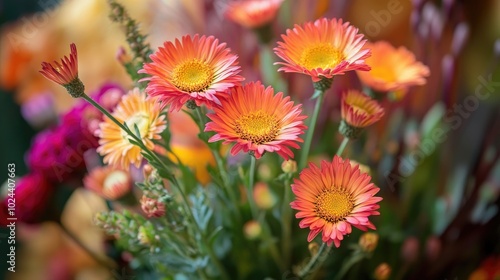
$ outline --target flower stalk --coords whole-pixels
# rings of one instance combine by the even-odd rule
[[[308,159],[313,138],[316,125],[320,110],[324,100],[324,90],[320,89],[315,89],[313,96],[316,96],[316,101],[312,117],[310,122],[308,128],[304,145],[301,151],[301,155],[299,163],[299,169],[305,168]]]

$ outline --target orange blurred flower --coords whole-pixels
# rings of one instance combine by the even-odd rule
[[[139,91],[140,90],[136,88],[123,96],[121,101],[112,115],[119,121],[125,124],[133,131],[136,124],[145,146],[151,150],[155,147],[152,139],[161,139],[160,134],[166,127],[165,115],[161,114],[160,105],[156,99],[146,98],[146,94]],[[139,168],[143,158],[141,152],[141,148],[129,142],[130,137],[116,124],[109,118],[106,117],[100,124],[97,133],[100,139],[99,141],[100,147],[96,150],[104,157],[103,161],[108,164],[115,165],[124,168],[128,168],[131,163]]]
[[[414,54],[404,47],[395,48],[389,43],[385,41],[380,41],[373,43],[367,42],[364,48],[371,49],[373,55],[365,61],[373,69],[369,72],[357,71],[358,76],[363,84],[379,92],[399,92],[406,93],[409,87],[417,85],[424,85],[426,81],[425,77],[429,76],[430,72],[428,67],[417,61]]]
[[[371,177],[365,173],[361,173],[358,167],[352,167],[349,161],[335,156],[332,162],[322,161],[320,169],[312,163],[300,173],[299,179],[295,179],[291,187],[296,199],[290,204],[292,208],[298,210],[295,218],[303,218],[298,225],[302,228],[311,228],[307,239],[309,243],[322,231],[322,241],[339,247],[344,235],[350,234],[353,226],[365,231],[369,228],[375,229],[374,225],[367,218],[372,215],[379,215],[377,203],[383,198],[373,196],[380,190],[371,182]]]
[[[289,97],[283,97],[283,93],[274,94],[274,90],[270,87],[265,88],[260,82],[252,82],[245,85],[233,88],[229,97],[223,100],[221,106],[214,108],[215,113],[207,116],[213,121],[206,124],[205,131],[213,131],[217,133],[208,140],[211,142],[223,140],[227,143],[235,142],[230,154],[236,155],[241,149],[245,152],[251,151],[258,160],[265,152],[276,152],[286,160],[295,156],[289,147],[299,148],[298,142],[303,142],[300,136],[306,127],[302,121],[307,117],[301,114],[302,110],[300,105],[295,106]]]
[[[227,18],[247,28],[255,28],[260,27],[272,21],[276,15],[281,5],[284,0],[247,0],[243,1],[235,1],[229,4],[224,14]]]
[[[318,82],[323,78],[330,79],[337,75],[341,75],[348,71],[355,70],[367,71],[371,68],[365,63],[365,59],[371,55],[370,50],[363,47],[366,41],[363,35],[358,33],[358,29],[341,19],[330,19],[322,18],[313,22],[309,22],[301,26],[297,25],[291,30],[286,30],[286,35],[282,35],[283,42],[278,42],[278,46],[274,50],[277,55],[286,62],[276,62],[276,64],[284,65],[278,71],[302,73],[312,77],[313,82]]]
[[[206,37],[197,35],[193,36],[183,36],[181,41],[176,38],[175,43],[167,42],[150,56],[153,62],[145,64],[139,72],[152,76],[142,79],[149,82],[146,90],[150,96],[156,96],[166,105],[170,105],[170,111],[179,111],[187,101],[194,100],[198,106],[204,104],[211,108],[213,104],[220,104],[220,98],[224,98],[228,95],[226,90],[238,84],[245,79],[237,73],[241,71],[237,61],[237,55],[231,54],[225,43],[221,43],[212,36]]]
[[[109,166],[102,167],[96,168],[89,173],[84,179],[84,185],[86,188],[95,192],[101,196],[109,200],[115,200],[123,196],[129,192],[132,188],[132,179],[126,171]]]

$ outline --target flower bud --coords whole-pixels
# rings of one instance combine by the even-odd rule
[[[258,165],[258,175],[261,180],[266,181],[273,179],[273,174],[272,170],[269,166],[269,165],[265,163]]]
[[[319,244],[313,241],[314,242],[309,243],[308,247],[309,253],[310,251],[311,256],[315,256],[318,253],[319,249]]]
[[[261,235],[262,229],[260,225],[257,221],[253,220],[252,220],[245,223],[244,228],[244,233],[246,238],[250,240],[254,240],[258,238]]]
[[[297,170],[297,162],[293,160],[286,160],[285,162],[284,160],[281,166],[283,172],[286,173],[295,173]]]
[[[377,246],[379,237],[378,234],[371,232],[366,232],[368,233],[364,233],[360,238],[358,242],[363,251],[368,252],[373,252]]]
[[[407,238],[406,238],[402,246],[401,253],[402,258],[406,261],[410,263],[414,262],[418,258],[419,250],[419,242],[417,238],[413,237],[409,237]]]
[[[146,179],[147,180],[152,173],[153,171],[153,167],[149,164],[145,164],[143,168],[143,173],[144,179]]]
[[[145,245],[150,245],[151,243],[151,241],[149,237],[146,229],[144,226],[140,226],[138,230],[137,239],[138,239],[140,244]]]
[[[378,265],[376,269],[375,268],[374,276],[376,280],[384,280],[388,279],[391,273],[391,267],[386,263],[380,263],[382,264]]]
[[[158,200],[147,197],[143,195],[140,201],[141,207],[144,212],[149,218],[154,217],[160,217],[164,215],[165,213],[165,207],[164,203],[158,201]]]
[[[441,242],[438,237],[434,236],[432,236],[428,238],[426,242],[426,255],[428,259],[432,261],[437,259],[441,251]]]
[[[126,64],[131,62],[132,58],[126,51],[123,47],[119,47],[115,55],[115,58],[122,64]]]
[[[253,192],[255,202],[258,207],[265,210],[270,209],[276,204],[277,200],[267,185],[267,184],[259,182],[255,185],[254,190],[254,194]]]

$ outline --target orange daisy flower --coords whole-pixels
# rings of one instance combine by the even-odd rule
[[[187,101],[194,100],[198,106],[204,104],[211,108],[213,104],[220,104],[220,98],[226,98],[228,89],[240,83],[244,78],[237,74],[241,71],[237,61],[237,55],[231,54],[225,43],[219,44],[219,41],[212,36],[207,37],[196,35],[192,38],[188,36],[182,37],[182,41],[176,39],[175,43],[165,42],[163,47],[150,56],[153,62],[145,64],[139,72],[152,75],[140,81],[150,81],[145,91],[152,96],[156,96],[166,105],[170,105],[170,111],[179,111]]]
[[[367,71],[371,68],[365,63],[365,59],[371,55],[370,50],[363,47],[366,41],[363,35],[358,33],[358,29],[352,26],[347,22],[343,23],[342,19],[319,19],[314,22],[308,22],[302,26],[296,25],[292,30],[288,29],[286,35],[282,35],[283,42],[278,42],[278,46],[274,50],[277,55],[285,61],[274,63],[284,65],[278,71],[302,73],[312,77],[313,82],[318,82],[323,78],[330,79],[337,75],[341,75],[348,71],[357,70]]]
[[[403,91],[405,94],[409,87],[417,85],[424,85],[426,81],[425,77],[429,76],[430,72],[428,67],[417,61],[414,54],[404,47],[395,48],[389,43],[385,41],[379,41],[374,43],[368,43],[364,46],[372,51],[372,56],[366,60],[366,63],[371,66],[372,70],[368,72],[357,71],[358,76],[363,84],[379,92],[390,92]]]
[[[265,88],[260,82],[254,82],[231,89],[231,94],[227,99],[223,100],[221,106],[214,108],[214,114],[207,114],[212,121],[206,124],[205,131],[213,131],[217,133],[209,139],[209,142],[223,140],[227,143],[235,142],[230,154],[236,155],[241,149],[245,152],[252,151],[258,160],[265,152],[276,152],[285,159],[293,158],[294,154],[288,147],[299,148],[298,142],[304,141],[299,137],[306,128],[302,121],[307,117],[301,114],[302,110],[300,105],[295,106],[289,97],[283,97],[283,93],[274,94],[274,90],[270,87]]]
[[[299,178],[295,179],[291,187],[296,199],[290,204],[292,208],[299,211],[295,218],[303,218],[298,225],[302,228],[311,228],[307,239],[309,243],[322,231],[322,241],[330,245],[334,243],[338,248],[344,235],[350,234],[353,226],[361,230],[375,229],[374,225],[367,218],[372,215],[379,215],[377,203],[383,198],[373,196],[380,190],[371,182],[371,177],[365,173],[361,173],[358,167],[352,167],[349,161],[335,156],[332,162],[322,161],[320,169],[312,163],[300,173]]]
[[[112,166],[106,166],[104,167],[100,167],[93,170],[84,178],[84,186],[89,189],[95,192],[105,198],[109,200],[115,200],[123,196],[129,192],[132,188],[133,184],[132,179],[129,174],[125,170],[117,169]]]
[[[371,125],[377,121],[381,119],[384,114],[384,109],[380,106],[378,102],[372,99],[365,94],[355,90],[349,90],[342,95],[341,104],[341,115],[343,120],[349,125],[358,128],[363,128]]]
[[[229,19],[247,28],[255,28],[260,27],[272,21],[275,17],[280,7],[284,0],[248,0],[244,1],[236,1],[229,4],[224,15]]]
[[[160,134],[166,127],[165,115],[161,113],[160,105],[156,99],[147,99],[145,93],[142,93],[136,88],[123,97],[112,115],[119,121],[125,124],[133,131],[136,124],[144,143],[148,149],[152,150],[155,146],[152,140],[161,138]],[[139,168],[143,158],[141,152],[141,148],[129,142],[130,136],[125,133],[121,128],[110,119],[106,117],[100,124],[97,133],[100,139],[99,142],[100,145],[97,150],[104,158],[104,162],[111,165],[127,168],[132,164]]]

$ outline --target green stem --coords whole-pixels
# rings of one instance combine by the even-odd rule
[[[312,141],[314,134],[315,128],[321,107],[324,100],[324,91],[316,89],[313,95],[314,96],[318,95],[315,105],[312,117],[310,121],[303,148],[302,148],[300,161],[299,164],[299,170],[300,170],[306,167],[307,161],[309,154]]]
[[[252,216],[255,220],[257,217],[257,210],[253,196],[254,180],[255,175],[256,159],[253,155],[250,155],[251,159],[249,173],[249,177],[247,189],[247,199],[249,203],[252,215]]]
[[[285,270],[285,266],[283,261],[279,254],[279,251],[276,245],[276,242],[273,241],[273,237],[271,231],[271,230],[265,218],[265,213],[266,212],[262,211],[259,216],[258,221],[261,226],[262,226],[264,236],[263,236],[267,241],[268,246],[269,244],[269,250],[271,254],[271,256],[274,260],[277,265],[279,266],[280,270],[284,271]]]
[[[349,141],[349,138],[345,137],[344,136],[343,140],[340,145],[336,153],[337,156],[341,156]]]
[[[352,266],[362,260],[365,256],[364,254],[359,253],[357,254],[353,254],[342,266],[339,272],[336,276],[335,279],[337,280],[343,279],[344,276],[349,270]]]
[[[287,179],[284,184],[284,194],[282,206],[282,220],[281,218],[282,226],[282,258],[283,256],[285,266],[288,267],[290,263],[291,255],[291,218],[292,210],[290,206],[291,198],[291,188],[289,180]]]
[[[234,212],[238,220],[241,221],[241,215],[237,208],[239,204],[235,194],[234,190],[229,183],[229,176],[227,173],[224,162],[219,153],[219,150],[210,145],[206,142],[207,146],[209,147],[214,158],[216,162],[217,166],[222,182],[223,186],[221,187],[225,188],[231,201],[234,206],[235,210]],[[198,118],[197,122],[201,133],[205,133],[203,131],[203,127],[205,123],[205,118],[202,117],[207,114],[203,113],[201,107],[197,107],[195,110]]]
[[[181,196],[185,206],[188,211],[189,217],[194,225],[196,230],[200,236],[203,242],[206,246],[207,252],[214,263],[217,267],[220,272],[223,279],[230,279],[227,273],[217,257],[213,251],[212,247],[210,245],[207,241],[205,236],[195,219],[187,197],[174,176],[170,176],[170,180],[177,189]],[[131,130],[121,123],[105,109],[97,103],[91,98],[87,95],[83,94],[83,98],[90,103],[104,114],[128,134],[138,143],[138,146],[154,160],[158,166],[162,167],[164,171],[168,172],[168,168],[165,164],[155,153],[151,151],[147,148],[139,137],[130,131]]]
[[[299,271],[298,276],[302,279],[306,279],[319,268],[327,257],[330,251],[333,246],[328,246],[325,242],[324,244],[323,242],[318,251],[311,259],[303,269]]]

